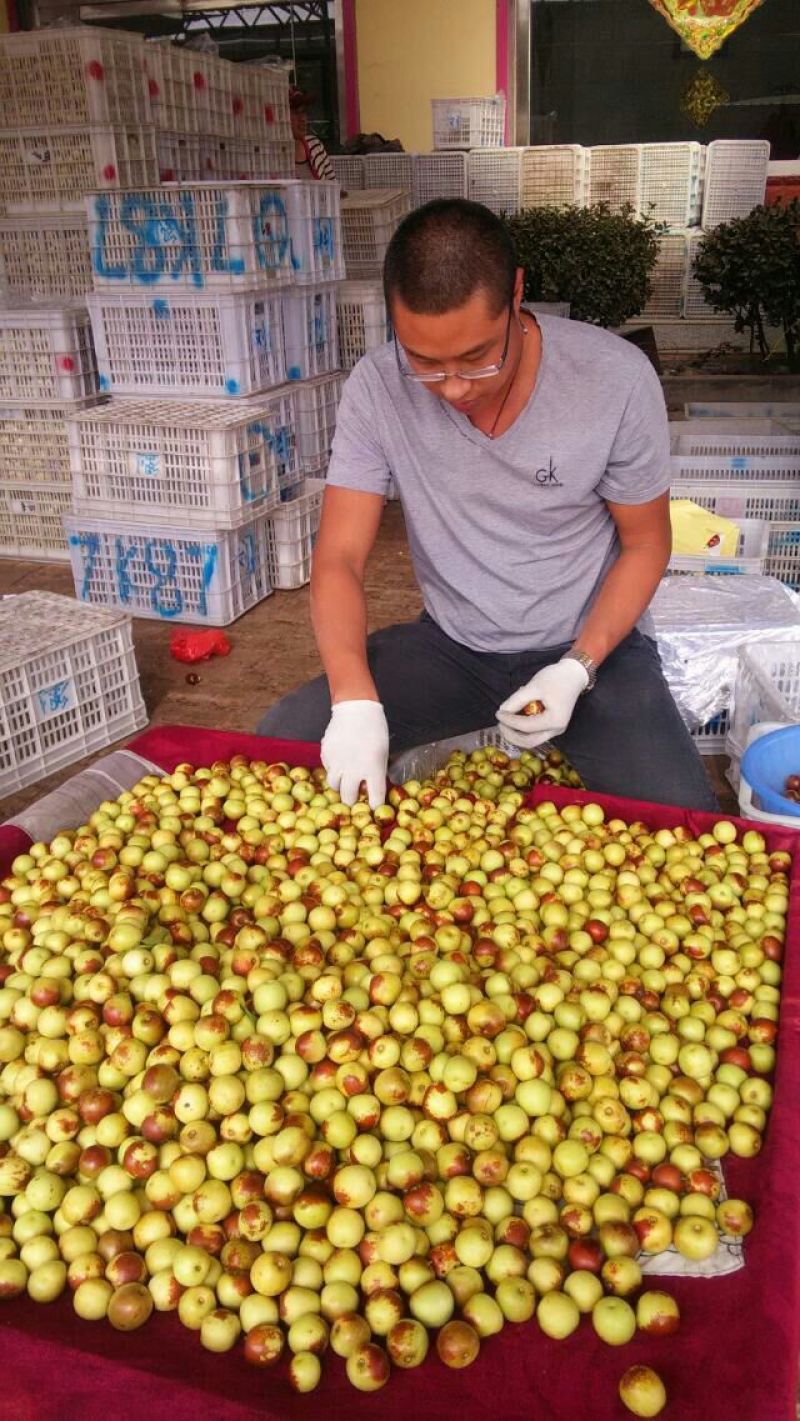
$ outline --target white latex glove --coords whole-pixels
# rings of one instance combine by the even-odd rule
[[[497,720],[505,737],[512,743],[525,749],[532,749],[564,731],[569,723],[577,700],[588,684],[589,676],[584,666],[574,658],[566,658],[543,668],[531,680],[516,691],[497,710]],[[525,706],[534,701],[542,701],[544,708],[539,715],[525,715],[521,713]]]
[[[358,799],[362,782],[366,782],[369,804],[374,809],[386,802],[386,785],[389,739],[388,727],[382,703],[370,700],[340,701],[332,707],[331,718],[321,744],[321,758],[331,788],[338,792],[343,803],[352,806]]]

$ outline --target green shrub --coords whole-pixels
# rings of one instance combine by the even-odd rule
[[[525,270],[525,298],[536,301],[570,301],[572,318],[607,327],[618,327],[642,311],[649,293],[649,277],[657,259],[659,234],[664,228],[650,217],[637,217],[629,206],[621,212],[612,212],[604,202],[585,208],[546,207],[526,210],[505,219],[516,248],[519,264]]]
[[[746,217],[733,220],[714,229],[706,235],[694,262],[694,273],[701,285],[707,302],[716,310],[733,314],[737,331],[749,330],[762,355],[768,354],[765,325],[783,328],[789,370],[800,370],[800,200],[795,199],[786,205],[758,206]]]

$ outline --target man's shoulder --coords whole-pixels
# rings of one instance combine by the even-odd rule
[[[549,342],[556,353],[560,353],[572,363],[579,366],[585,363],[596,373],[600,367],[606,377],[616,374],[623,381],[633,386],[646,369],[652,368],[647,356],[631,342],[613,332],[601,327],[580,321],[552,316],[537,317],[542,327],[544,340]]]
[[[401,383],[392,342],[388,342],[368,352],[360,358],[350,373],[347,383],[352,393],[361,391],[373,398],[392,394]]]

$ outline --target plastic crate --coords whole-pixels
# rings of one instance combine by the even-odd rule
[[[336,179],[340,184],[343,192],[364,190],[365,184],[365,160],[363,156],[357,155],[329,155]]]
[[[800,401],[751,401],[729,402],[704,401],[686,403],[683,408],[687,418],[706,417],[749,420],[753,418],[770,418],[775,420],[784,428],[789,424],[800,422]]]
[[[285,349],[285,378],[290,381],[306,380],[337,371],[339,367],[336,302],[336,286],[329,285],[318,287],[301,287],[287,291],[281,299]]]
[[[343,370],[351,370],[361,357],[369,351],[386,343],[391,338],[391,328],[381,281],[345,281],[337,289],[337,320],[340,364]]]
[[[765,570],[766,574],[776,578],[796,591],[800,589],[800,522],[774,522],[768,525],[769,538]]]
[[[722,554],[718,556],[673,554],[668,564],[668,575],[705,574],[728,575],[746,574],[755,575],[764,573],[769,541],[769,525],[764,519],[739,520],[739,536],[736,554],[732,556]]]
[[[505,134],[505,96],[499,93],[490,97],[435,99],[431,100],[433,135],[433,146],[434,150],[493,148],[502,146]]]
[[[77,212],[0,219],[0,286],[14,297],[34,296],[38,298],[67,299],[82,296],[92,289],[91,257],[87,222],[83,214]]]
[[[387,247],[398,225],[411,209],[411,193],[403,189],[374,189],[347,195],[341,201],[342,238],[344,249],[345,272],[348,278],[380,276]]]
[[[684,228],[696,225],[700,222],[702,202],[702,186],[705,150],[700,144],[693,142],[646,144],[642,146],[641,191],[640,200],[642,213],[651,213],[656,221],[666,223],[669,227]]]
[[[687,271],[688,246],[686,232],[662,234],[658,239],[658,251],[656,263],[649,277],[650,291],[641,315],[653,319],[664,318],[681,318],[684,314]]]
[[[160,180],[154,129],[137,127],[65,128],[53,124],[29,129],[0,132],[0,211],[4,208],[10,213],[83,209],[85,193],[93,189],[133,188],[152,185]]]
[[[413,185],[415,157],[408,153],[383,152],[365,155],[363,160],[364,166],[364,189],[376,189],[401,188],[411,192]]]
[[[694,263],[706,234],[699,230],[687,234],[686,288],[685,292],[684,313],[687,319],[718,321],[720,317],[718,312],[706,302],[702,286],[694,274]]]
[[[60,305],[17,304],[0,308],[0,400],[10,402],[59,402],[90,397],[98,391],[97,365],[87,310],[83,304],[64,303]]]
[[[730,715],[729,709],[725,708],[710,720],[698,728],[693,729],[690,733],[698,751],[702,755],[715,755],[724,753],[726,745]]]
[[[767,419],[743,421],[739,428],[734,428],[731,420],[709,418],[670,423],[671,465],[674,480],[698,482],[744,480],[750,482],[796,480],[800,474],[800,437],[785,432],[778,422]]]
[[[732,520],[757,518],[772,522],[800,521],[800,481],[796,481],[752,483],[746,480],[739,483],[673,483],[670,490],[672,498],[688,498],[709,511]]]
[[[764,204],[770,157],[770,144],[766,141],[716,140],[708,144],[702,212],[702,227],[711,229],[723,223],[746,215],[756,206]]]
[[[158,174],[160,183],[181,183],[198,181],[201,177],[200,138],[195,135],[169,131],[156,131],[156,149]]]
[[[310,580],[312,553],[319,527],[325,482],[321,479],[305,479],[299,487],[296,497],[285,503],[268,521],[269,565],[273,586],[277,589],[291,590],[305,585]]]
[[[596,146],[589,150],[589,203],[605,202],[612,211],[619,212],[627,205],[631,205],[637,212],[641,209],[641,188],[642,144]]]
[[[81,410],[93,407],[96,401],[70,402],[52,405],[38,404],[0,407],[0,485],[19,483],[22,476],[27,484],[62,484],[68,488],[72,485],[67,420]]]
[[[123,293],[95,292],[88,300],[97,352],[100,389],[105,393],[141,395],[236,396],[257,394],[282,384],[286,379],[280,295],[249,291],[209,293],[172,292],[158,297],[132,290]]]
[[[145,125],[151,123],[151,105],[146,71],[144,41],[140,35],[102,28],[77,26],[26,31],[0,37],[0,128],[36,126],[45,114],[52,114],[59,124],[82,126],[98,124]]]
[[[304,475],[317,474],[327,468],[341,395],[345,377],[340,371],[309,381],[302,382],[294,387],[294,393],[297,419],[297,451],[299,471]]]
[[[289,73],[282,65],[269,62],[256,61],[248,64],[236,66],[237,78],[240,73],[248,74],[254,117],[251,134],[260,141],[265,136],[268,142],[291,145],[293,163],[293,139],[291,129],[289,101]]]
[[[188,528],[232,529],[251,521],[255,513],[268,512],[280,502],[280,486],[298,481],[294,394],[285,388],[267,396],[232,404],[215,401],[178,402],[166,399],[146,400],[118,398],[78,415],[69,426],[75,512],[114,518],[177,517]]]
[[[762,723],[791,724],[800,722],[800,641],[788,642],[756,642],[740,649],[738,669],[733,696],[730,729],[730,739],[733,750],[740,759],[747,743],[748,733],[753,725]]]
[[[31,483],[18,477],[17,483],[0,483],[0,556],[45,561],[67,561],[69,557],[63,526],[63,518],[71,509],[71,488],[65,483]],[[18,474],[24,476],[24,468]]]
[[[589,194],[589,151],[578,144],[566,144],[530,147],[523,149],[521,159],[520,205],[522,209],[550,206],[586,206]]]
[[[0,795],[10,794],[141,728],[147,721],[134,653],[129,617],[76,605],[73,599],[38,590],[0,600]]]
[[[464,152],[420,154],[414,156],[412,200],[415,207],[438,198],[466,198],[468,191],[467,169],[469,156]]]
[[[519,211],[520,204],[522,173],[522,155],[526,150],[519,148],[498,148],[491,150],[472,152],[468,153],[468,191],[470,199],[483,204],[499,215],[503,213],[513,214]]]
[[[184,50],[181,55],[185,65],[183,83],[191,88],[196,116],[198,133],[226,137],[234,137],[234,119],[232,85],[232,65],[213,54],[194,50]]]
[[[196,532],[162,521],[139,522],[98,519],[75,513],[64,519],[77,598],[83,603],[118,607],[136,616],[174,622],[216,626],[226,626],[270,594],[272,589],[268,567],[266,513],[239,529]]]

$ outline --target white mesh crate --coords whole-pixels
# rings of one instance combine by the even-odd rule
[[[800,642],[758,642],[740,648],[739,661],[733,696],[730,729],[731,741],[738,747],[745,747],[750,727],[761,722],[791,724],[800,722]]]
[[[252,135],[260,140],[265,138],[270,143],[291,145],[293,156],[293,146],[289,102],[289,78],[287,70],[279,64],[256,62],[245,66],[238,65],[237,70],[243,69],[250,77],[253,110],[259,126],[263,121],[263,130],[259,131],[254,121]]]
[[[782,482],[756,481],[747,479],[738,483],[699,483],[673,482],[670,490],[671,498],[687,498],[716,515],[734,520],[755,518],[773,522],[800,520],[800,479]]]
[[[0,37],[0,128],[36,126],[45,114],[52,114],[59,124],[80,126],[95,124],[147,125],[152,121],[143,38],[139,35],[95,27],[64,27],[28,31]]]
[[[735,555],[715,554],[708,553],[697,555],[673,554],[669,562],[668,571],[669,575],[696,573],[726,575],[747,574],[754,575],[764,573],[769,541],[769,525],[764,519],[739,520],[739,536]]]
[[[174,81],[172,58],[173,48],[169,41],[153,40],[145,44],[144,61],[150,101],[151,121],[157,130],[188,134],[193,133],[196,127],[193,107],[189,106],[188,95],[180,84]]]
[[[499,215],[505,212],[511,214],[518,212],[520,205],[522,148],[498,148],[493,150],[469,152],[468,157],[468,191],[470,199],[483,204]]]
[[[0,219],[0,286],[11,295],[63,299],[81,296],[92,289],[91,256],[87,222],[83,213],[76,212]]]
[[[327,468],[341,395],[345,377],[340,371],[299,383],[294,389],[297,423],[297,448],[299,471],[305,475],[316,474]]]
[[[520,207],[524,209],[551,206],[585,206],[588,199],[589,187],[589,150],[575,144],[531,146],[522,150],[521,161]]]
[[[12,306],[0,307],[0,399],[9,402],[59,402],[90,397],[98,390],[97,366],[87,310],[83,304],[71,303],[43,306],[19,303]]]
[[[74,210],[83,208],[85,193],[96,188],[108,189],[147,186],[158,182],[159,175],[154,128],[120,127],[65,128],[53,124],[35,128],[0,131],[0,207],[11,213],[28,213],[40,210]]]
[[[184,52],[189,82],[193,93],[198,133],[224,137],[234,137],[234,119],[232,89],[232,65],[214,54],[193,50]]]
[[[207,401],[146,400],[121,397],[78,415],[69,426],[75,512],[109,518],[178,518],[188,528],[234,529],[278,505],[281,485],[296,482],[299,476],[293,392],[284,388],[266,396],[230,403]]]
[[[307,380],[339,370],[336,304],[336,285],[298,287],[286,291],[281,298],[285,351],[285,378],[290,381]]]
[[[628,204],[638,211],[641,207],[641,188],[642,144],[637,144],[595,146],[589,150],[589,203],[605,202],[612,211],[620,211]]]
[[[391,331],[382,283],[377,281],[347,281],[340,284],[337,290],[337,317],[340,365],[345,370],[350,370],[366,352],[384,344],[390,339]]]
[[[216,293],[170,292],[168,296],[154,296],[133,290],[122,293],[96,292],[87,298],[97,353],[100,389],[103,393],[206,396],[253,395],[285,383],[285,362],[280,295],[230,291]]]
[[[684,411],[687,418],[706,417],[743,419],[748,421],[752,418],[770,418],[776,420],[784,427],[788,424],[800,421],[800,401],[725,401],[703,400],[684,404]]]
[[[702,186],[705,150],[700,144],[693,142],[644,144],[642,150],[641,211],[672,227],[685,228],[699,224],[702,202]]]
[[[403,152],[383,152],[364,155],[364,189],[402,188],[411,191],[413,183],[414,155]]]
[[[285,503],[268,521],[270,575],[275,588],[288,590],[303,586],[310,580],[313,549],[319,527],[325,483],[323,479],[305,479],[300,486],[296,497]]]
[[[72,485],[67,420],[81,410],[92,407],[96,402],[89,400],[84,402],[71,401],[60,404],[42,404],[0,406],[0,484],[17,484],[23,476],[26,484],[63,484],[68,488]]]
[[[743,421],[736,429],[731,420],[709,418],[670,423],[670,433],[672,474],[674,480],[703,482],[709,480],[726,482],[744,480],[749,482],[796,480],[800,475],[800,436],[786,433],[778,421],[768,419]]]
[[[0,600],[0,796],[11,793],[143,727],[147,717],[140,690],[129,617],[79,605],[71,598],[37,590]]]
[[[401,221],[411,211],[411,193],[405,189],[375,189],[349,194],[341,199],[342,235],[346,275],[349,279],[381,275],[385,254],[392,236]]]
[[[467,169],[469,156],[464,152],[455,151],[415,155],[414,160],[412,198],[415,207],[440,198],[466,198],[468,191]]]
[[[649,276],[650,291],[641,315],[652,319],[665,318],[681,318],[684,314],[687,271],[688,248],[686,232],[662,234],[658,239],[658,249],[656,262]]]
[[[488,148],[501,147],[504,141],[506,100],[504,95],[497,94],[490,97],[480,97],[441,99],[432,99],[433,149],[438,150]]]
[[[18,477],[18,482],[0,483],[0,556],[32,559],[40,561],[68,561],[69,555],[63,525],[63,518],[71,509],[71,490],[69,484],[20,482]],[[21,469],[18,475],[24,475],[25,470]]]
[[[701,231],[695,231],[688,234],[687,241],[686,287],[684,309],[686,319],[712,320],[719,321],[720,315],[706,301],[702,287],[693,270],[694,262],[702,245],[705,234]]]
[[[302,285],[330,281],[339,281],[345,277],[345,266],[341,223],[340,190],[337,184],[329,182],[294,180],[273,187],[272,192],[280,195],[286,209],[290,246],[290,260],[294,283]],[[262,197],[259,216],[266,203]]]
[[[193,531],[163,520],[140,522],[93,518],[83,514],[70,514],[64,520],[76,594],[82,603],[118,607],[132,615],[174,622],[216,626],[227,625],[269,595],[272,590],[268,567],[267,514],[258,516],[238,530]]]
[[[697,749],[701,755],[717,755],[725,752],[730,716],[730,710],[726,707],[709,721],[697,728],[691,730],[691,734]]]
[[[365,186],[365,160],[363,156],[357,155],[329,155],[336,179],[340,184],[343,192],[363,190]]]
[[[179,183],[198,181],[201,177],[200,140],[198,136],[179,132],[157,130],[156,135],[156,145],[158,176],[161,183]]]
[[[769,537],[765,571],[767,575],[774,577],[795,590],[800,590],[800,522],[774,522],[768,525]]]
[[[770,143],[762,140],[716,140],[708,144],[702,212],[702,226],[710,229],[733,219],[746,216],[754,207],[764,203],[770,156]]]

